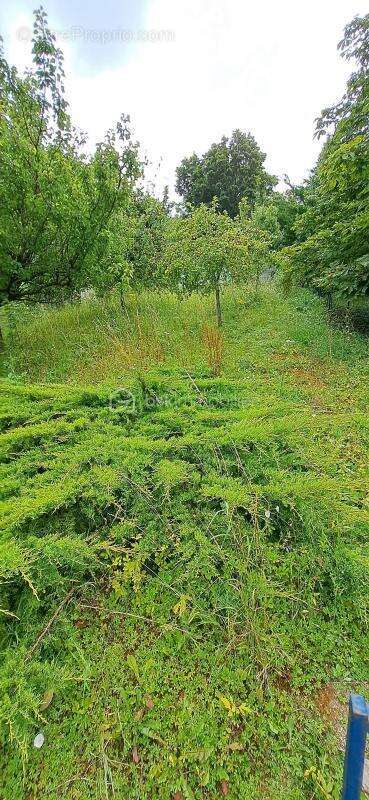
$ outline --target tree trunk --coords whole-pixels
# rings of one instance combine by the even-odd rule
[[[331,311],[333,308],[333,296],[331,292],[328,292],[326,299],[327,303],[327,307],[328,311]]]
[[[222,323],[222,314],[221,309],[220,294],[220,290],[219,283],[216,283],[215,290],[215,304],[217,321],[218,327],[221,327]]]
[[[119,292],[120,306],[122,314],[126,317],[126,318],[129,324],[130,322],[130,317],[126,301],[126,297],[125,288],[121,283],[119,287]]]
[[[124,314],[127,315],[127,311],[126,307],[124,290],[122,285],[120,285],[119,289],[120,303],[121,309]]]

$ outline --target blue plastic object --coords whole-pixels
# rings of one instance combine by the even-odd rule
[[[364,766],[366,738],[369,728],[369,706],[363,696],[351,692],[349,700],[349,713],[347,730],[342,800],[360,800],[361,794]]]

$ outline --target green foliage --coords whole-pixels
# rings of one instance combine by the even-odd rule
[[[277,250],[284,246],[288,246],[292,244],[296,241],[296,231],[295,229],[298,216],[304,211],[303,200],[303,190],[299,187],[291,186],[288,190],[283,193],[277,191],[273,192],[267,200],[260,204],[256,205],[252,217],[260,229],[267,232],[271,237],[271,245],[273,250]]]
[[[187,216],[174,219],[169,227],[164,255],[165,272],[169,284],[185,292],[195,291],[215,291],[217,319],[219,326],[222,322],[220,302],[220,288],[222,283],[231,281],[238,282],[244,281],[250,269],[250,250],[251,242],[240,226],[230,218],[228,214],[217,210],[217,202],[215,199],[209,207],[203,204],[191,210]]]
[[[54,797],[78,800],[116,799],[199,800],[204,797],[339,800],[342,762],[336,734],[319,705],[319,687],[334,686],[336,694],[364,681],[368,673],[368,568],[369,492],[368,359],[365,339],[329,328],[320,302],[306,291],[283,298],[273,286],[258,287],[260,272],[281,262],[286,278],[349,296],[369,294],[368,263],[368,17],[356,18],[346,29],[340,50],[359,64],[340,103],[322,113],[316,132],[330,133],[313,176],[303,187],[290,186],[284,195],[271,191],[276,181],[264,171],[264,157],[252,136],[237,130],[200,157],[185,158],[177,171],[177,189],[185,201],[185,214],[173,218],[167,190],[161,203],[138,188],[141,166],[125,115],[90,157],[83,153],[83,138],[72,126],[63,89],[63,61],[42,9],[35,12],[32,70],[22,77],[0,57],[2,112],[0,123],[0,242],[4,380],[0,383],[0,765],[3,800]],[[44,305],[88,286],[96,290],[89,299],[53,307]],[[208,292],[214,292],[219,330],[214,329]],[[46,736],[41,752],[32,743],[40,730]]]
[[[272,250],[277,247],[281,236],[280,230],[276,214],[273,208],[266,205],[262,205],[256,206],[250,218],[249,213],[249,207],[247,202],[244,198],[239,205],[239,222],[241,229],[247,238],[249,245],[249,249],[250,275],[254,276],[256,288],[258,285],[261,272],[266,269],[274,266]]]
[[[210,204],[217,197],[220,211],[226,212],[233,218],[237,216],[239,203],[245,197],[251,210],[257,202],[261,201],[269,194],[276,183],[275,177],[268,174],[263,166],[266,156],[262,153],[253,136],[236,129],[229,138],[224,135],[219,143],[214,143],[206,153],[200,157],[195,154],[183,160],[177,170],[176,190],[184,199],[186,206],[198,206],[202,204]]]
[[[99,258],[92,262],[85,280],[101,294],[114,287],[119,289],[123,306],[126,291],[130,288],[159,287],[163,282],[161,263],[168,223],[168,217],[161,202],[137,189],[131,196],[127,204],[116,210],[105,233],[105,238]]]
[[[329,133],[329,138],[324,146],[315,172],[306,190],[304,213],[297,219],[296,228],[299,243],[283,253],[283,261],[286,277],[314,286],[327,293],[332,292],[347,298],[369,295],[369,247],[368,243],[369,217],[368,209],[369,163],[368,132],[369,86],[368,54],[369,46],[369,27],[368,16],[354,19],[345,29],[345,36],[339,47],[344,58],[356,60],[358,68],[348,81],[346,92],[341,102],[336,106],[324,110],[317,124],[317,135]]]
[[[278,212],[276,207],[273,203],[265,204],[256,206],[252,214],[252,220],[255,226],[266,233],[268,235],[270,242],[270,247],[273,249],[278,249],[281,243],[282,237],[282,233],[278,218]]]
[[[38,300],[69,296],[73,290],[90,283],[91,265],[109,255],[109,231],[114,214],[126,206],[140,171],[136,146],[132,143],[128,117],[123,115],[115,128],[108,132],[104,141],[98,145],[94,154],[88,158],[83,151],[83,137],[72,126],[64,94],[62,54],[55,44],[55,38],[49,29],[45,12],[40,8],[35,14],[33,45],[33,68],[22,77],[6,61],[0,51],[0,81],[2,104],[0,127],[0,190],[2,199],[0,213],[0,255],[1,259],[0,300]]]
[[[83,799],[107,796],[168,799],[179,792],[185,798],[218,797],[227,790],[229,798],[270,796],[273,800],[338,799],[342,764],[337,742],[316,708],[316,689],[332,680],[342,685],[366,680],[368,644],[367,540],[369,525],[368,495],[367,346],[360,337],[329,330],[319,302],[306,293],[287,299],[265,287],[256,302],[245,287],[224,291],[224,373],[212,379],[198,355],[188,370],[167,361],[153,371],[141,367],[139,379],[126,368],[125,378],[113,386],[34,385],[4,379],[1,386],[1,591],[0,610],[1,672],[0,708],[2,792],[5,800],[49,796]],[[153,336],[158,325],[154,311],[160,308],[163,333],[171,322],[178,333],[181,302],[169,295],[144,296],[140,304],[127,298],[127,310],[145,311]],[[102,300],[74,306],[85,343]],[[211,313],[202,297],[186,300],[181,325],[189,317],[193,337],[198,312]],[[46,737],[40,752],[31,745],[40,729]],[[47,311],[59,325],[64,310]],[[191,353],[191,335],[180,344]]]
[[[362,17],[356,16],[345,28],[343,39],[338,43],[338,48],[343,58],[347,61],[355,61],[358,68],[350,77],[347,83],[346,91],[341,101],[330,108],[324,109],[320,117],[317,121],[317,133],[319,137],[339,128],[341,135],[347,138],[368,134],[368,118],[367,114],[368,94],[369,42],[369,14]]]

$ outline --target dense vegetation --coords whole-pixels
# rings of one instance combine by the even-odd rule
[[[324,110],[317,124],[317,136],[328,135],[315,170],[304,188],[302,213],[296,225],[298,244],[286,251],[285,270],[299,282],[303,281],[322,290],[325,294],[334,293],[345,298],[367,297],[369,292],[369,53],[369,15],[363,18],[356,18],[346,27],[344,37],[338,46],[345,60],[355,60],[357,68],[349,79],[344,97],[336,106]]]
[[[367,676],[367,628],[368,434],[367,343],[356,335],[330,331],[319,303],[307,295],[283,299],[271,289],[247,293],[244,288],[225,292],[223,334],[213,327],[211,306],[196,296],[180,302],[172,295],[148,294],[127,298],[127,318],[122,316],[118,298],[79,304],[14,319],[9,351],[14,373],[45,384],[2,383],[2,619],[1,720],[5,798],[42,797],[47,793],[69,798],[108,797],[215,797],[328,798],[338,797],[341,760],[334,735],[318,712],[319,685],[334,681],[340,689]],[[38,729],[45,733],[41,754],[30,746]]]
[[[0,212],[1,301],[43,301],[66,299],[87,286],[101,293],[118,286],[123,301],[128,287],[166,287],[182,293],[194,289],[215,291],[218,322],[221,318],[219,297],[221,284],[243,280],[246,272],[256,278],[266,266],[280,269],[286,282],[309,285],[330,297],[361,298],[368,294],[369,243],[368,238],[368,157],[369,16],[354,19],[347,27],[339,47],[344,58],[354,60],[357,67],[348,82],[345,95],[336,106],[324,110],[316,125],[317,135],[326,138],[318,163],[303,186],[291,186],[283,193],[274,191],[276,179],[265,171],[263,154],[252,134],[237,130],[214,145],[201,157],[195,154],[183,160],[177,170],[177,189],[184,201],[175,214],[166,189],[161,202],[145,192],[142,181],[144,166],[137,143],[133,141],[129,116],[124,113],[91,154],[86,150],[84,135],[75,128],[69,115],[63,82],[63,58],[49,29],[45,12],[41,9],[34,13],[33,68],[21,77],[0,52],[0,82],[2,94],[0,184],[2,201]],[[179,265],[178,250],[188,254]],[[208,260],[203,258],[209,241]],[[244,261],[237,257],[242,246]]]
[[[40,800],[47,797],[74,800],[201,800],[228,796],[234,800],[339,800],[342,768],[342,729],[348,688],[364,689],[368,673],[368,554],[369,509],[368,340],[351,330],[334,328],[322,298],[364,298],[368,292],[368,111],[369,15],[348,24],[340,49],[358,64],[340,104],[323,112],[316,130],[326,138],[318,164],[306,184],[275,192],[275,179],[264,170],[265,157],[251,133],[236,130],[201,156],[186,157],[176,171],[181,204],[171,203],[167,189],[159,201],[143,188],[144,165],[126,113],[91,153],[70,118],[63,85],[63,60],[42,8],[35,12],[32,69],[21,76],[0,53],[0,324],[3,338],[0,391],[0,795],[5,800]]]
[[[266,172],[263,164],[266,157],[260,150],[253,136],[236,129],[230,138],[223,137],[220,143],[213,144],[207,153],[200,157],[194,153],[191,157],[185,158],[177,169],[177,177],[176,188],[179,194],[189,206],[211,203],[214,197],[218,198],[220,210],[225,211],[233,218],[237,216],[240,201],[245,198],[251,210],[266,197],[271,193],[273,186],[277,183],[277,179]]]

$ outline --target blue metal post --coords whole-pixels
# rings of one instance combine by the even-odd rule
[[[369,705],[361,695],[351,693],[349,700],[349,714],[347,732],[342,800],[360,800],[362,785],[365,755],[365,750],[366,738],[369,727]]]

